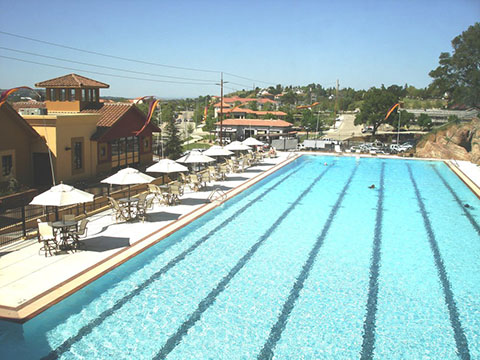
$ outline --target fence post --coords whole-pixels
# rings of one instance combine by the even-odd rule
[[[25,209],[25,205],[22,205],[21,209],[22,221],[22,228],[23,236],[26,237],[26,222]]]

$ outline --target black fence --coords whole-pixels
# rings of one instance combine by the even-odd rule
[[[108,196],[118,199],[128,195],[133,196],[147,190],[147,185],[136,185],[129,188],[126,186],[116,186],[112,188],[104,186],[95,189],[91,188],[85,190],[95,194],[94,202],[63,207],[28,205],[36,193],[31,191],[25,193],[15,194],[14,199],[8,198],[0,198],[0,247],[14,242],[35,237],[37,236],[37,220],[44,221],[54,221],[60,219],[67,214],[72,214],[77,217],[86,216],[107,209],[109,206]],[[162,178],[160,178],[153,182],[159,184],[163,183]]]

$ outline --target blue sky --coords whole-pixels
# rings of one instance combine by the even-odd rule
[[[164,98],[219,95],[220,70],[225,72],[226,92],[237,89],[268,86],[272,84],[305,85],[314,82],[332,88],[338,78],[341,86],[364,90],[374,86],[408,83],[417,87],[426,87],[431,81],[428,73],[438,65],[440,52],[451,52],[451,40],[480,19],[480,0],[339,1],[231,0],[196,1],[192,0],[123,1],[27,1],[8,2],[0,14],[0,31],[99,53],[159,64],[213,71],[209,72],[178,69],[116,59],[49,45],[0,33],[0,89],[24,85],[33,87],[37,82],[74,72],[110,84],[110,89],[102,90],[102,95],[134,97],[152,95]],[[19,51],[139,72],[185,78],[189,80],[176,79],[125,72],[62,61],[17,52]],[[22,62],[5,57],[71,68],[75,70]],[[188,82],[184,84],[161,82],[157,80]],[[208,84],[199,85],[196,79],[207,80]],[[115,77],[107,74],[138,78],[130,79]]]

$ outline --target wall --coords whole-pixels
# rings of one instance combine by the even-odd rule
[[[0,160],[2,155],[13,154],[13,168],[12,166],[13,176],[21,183],[31,185],[33,180],[33,176],[31,152],[31,143],[35,141],[35,135],[30,132],[27,127],[22,124],[20,116],[8,105],[4,105],[0,107],[0,122],[2,125],[2,130],[0,136]],[[2,178],[1,167],[0,162],[0,183],[9,180]]]
[[[55,175],[55,179],[57,183],[61,181],[68,182],[95,176],[97,171],[97,144],[89,139],[96,130],[96,124],[100,116],[99,114],[51,114],[43,116],[25,116],[25,118],[40,135],[44,136],[51,150],[53,159]],[[83,138],[83,166],[81,171],[73,171],[72,166],[72,138]]]

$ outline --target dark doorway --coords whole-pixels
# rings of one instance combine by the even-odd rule
[[[33,153],[33,163],[34,181],[34,185],[39,186],[52,185],[53,183],[49,157],[48,153]]]

